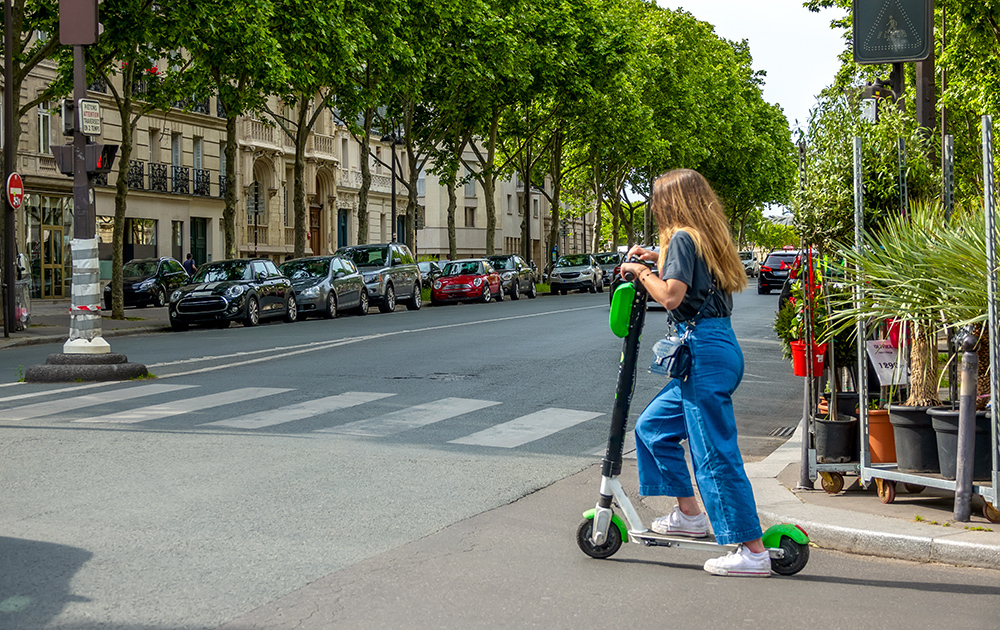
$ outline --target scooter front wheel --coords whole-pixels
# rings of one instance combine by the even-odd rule
[[[614,523],[609,524],[609,529],[605,543],[601,545],[594,545],[592,540],[593,524],[593,519],[584,519],[578,528],[577,535],[577,543],[581,550],[587,555],[593,558],[600,559],[605,559],[615,554],[621,546],[623,541],[618,527]]]
[[[808,543],[800,543],[787,536],[782,536],[780,542],[779,546],[784,552],[784,558],[771,558],[771,568],[776,574],[789,576],[796,574],[802,570],[807,564],[809,557],[809,548]]]

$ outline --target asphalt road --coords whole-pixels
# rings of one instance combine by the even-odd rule
[[[212,628],[239,618],[352,566],[390,556],[480,514],[521,505],[520,499],[591,468],[603,452],[621,344],[607,329],[608,295],[575,294],[487,305],[473,304],[285,324],[115,338],[111,348],[147,365],[157,378],[133,384],[19,384],[17,367],[40,363],[60,346],[11,348],[0,353],[0,470],[5,481],[0,543],[0,628]],[[777,297],[757,295],[752,289],[736,298],[734,325],[747,359],[746,376],[734,402],[746,457],[762,458],[783,441],[770,433],[796,424],[801,412],[801,380],[793,378],[770,329]],[[656,393],[662,382],[640,370],[632,416]],[[650,312],[642,357],[662,331],[663,311]],[[574,527],[580,510],[574,507],[570,527]]]

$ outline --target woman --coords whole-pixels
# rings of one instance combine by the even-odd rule
[[[767,577],[770,573],[770,559],[761,539],[762,533],[751,488],[738,447],[732,396],[743,376],[743,355],[731,327],[732,293],[746,288],[746,278],[720,202],[704,177],[695,171],[682,169],[662,174],[654,183],[652,208],[658,224],[661,247],[660,254],[635,246],[628,254],[649,261],[657,260],[659,275],[641,263],[623,263],[622,273],[630,272],[643,284],[650,297],[664,306],[681,334],[690,328],[688,341],[693,357],[690,375],[684,382],[673,378],[639,416],[635,430],[641,495],[677,497],[677,504],[668,515],[655,519],[651,527],[657,533],[701,538],[708,536],[708,519],[720,544],[740,543],[734,552],[706,562],[704,569],[716,575]],[[695,475],[708,518],[697,503],[680,441],[687,438]]]

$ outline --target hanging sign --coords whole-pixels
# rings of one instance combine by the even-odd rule
[[[867,353],[882,386],[905,385],[909,383],[910,369],[906,358],[900,356],[899,349],[893,346],[889,340],[871,340],[866,342]]]

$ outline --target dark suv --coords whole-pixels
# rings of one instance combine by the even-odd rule
[[[758,279],[758,294],[769,294],[774,289],[781,289],[798,254],[798,250],[777,250],[770,253],[760,268]]]
[[[368,293],[370,303],[378,306],[380,312],[385,313],[394,311],[398,299],[404,302],[408,310],[418,310],[421,306],[421,280],[420,271],[411,252],[406,245],[399,243],[346,246],[338,249],[336,254],[352,261],[362,274]]]
[[[158,307],[165,306],[171,293],[185,283],[189,276],[179,262],[172,258],[165,257],[157,259],[153,258],[132,260],[125,264],[122,271],[123,281],[123,302],[125,306],[134,305],[141,308],[151,304]],[[104,302],[109,311],[112,306],[112,287],[110,283],[104,288]]]
[[[487,259],[501,277],[501,289],[503,293],[508,295],[514,300],[519,299],[520,295],[524,294],[533,299],[537,295],[535,283],[535,273],[531,266],[519,256],[514,254],[489,256]]]

